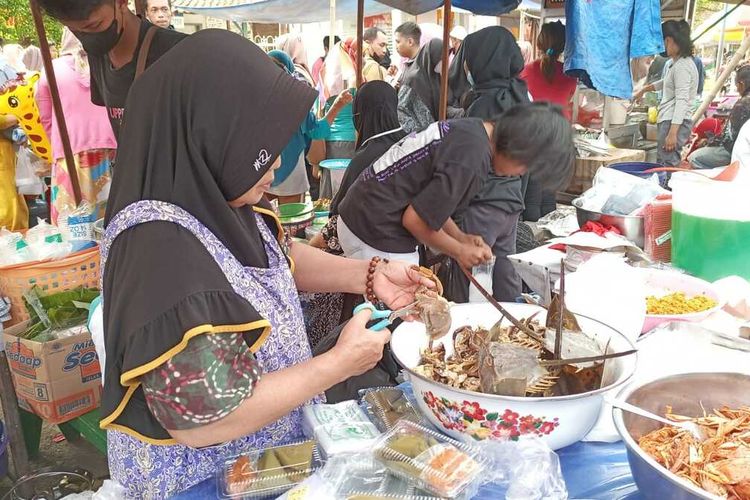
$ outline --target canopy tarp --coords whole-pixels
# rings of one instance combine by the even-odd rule
[[[208,16],[239,22],[246,21],[261,23],[304,23],[328,21],[330,17],[329,1],[323,0],[174,0],[172,4],[174,8]],[[336,19],[356,19],[357,11],[357,0],[336,0]],[[365,11],[369,16],[389,12],[389,7],[373,0],[365,0]]]
[[[322,0],[174,0],[172,3],[174,8],[214,17],[236,21],[249,21],[263,23],[304,23],[325,21],[329,19],[329,2]],[[365,15],[383,14],[393,8],[415,15],[438,9],[443,5],[443,0],[365,0]],[[453,6],[481,15],[502,15],[515,9],[521,4],[521,0],[453,0]],[[336,0],[336,17],[340,19],[345,18],[355,18],[357,11],[357,0]]]
[[[521,0],[453,0],[452,5],[456,7],[473,13],[477,15],[489,15],[493,16],[505,14],[515,9],[521,4]],[[440,8],[443,4],[443,0],[378,0],[382,3],[413,15],[422,14]]]

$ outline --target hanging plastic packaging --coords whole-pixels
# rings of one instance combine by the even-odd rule
[[[18,150],[16,157],[16,173],[15,180],[17,188],[19,194],[24,195],[37,196],[42,194],[46,187],[43,181],[37,175],[35,169],[35,163],[32,159],[33,155],[28,148],[21,146]]]

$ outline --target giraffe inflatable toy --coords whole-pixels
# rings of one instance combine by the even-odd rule
[[[34,85],[41,75],[35,72],[27,78],[24,74],[20,74],[16,79],[7,81],[0,89],[0,114],[8,114],[16,117],[27,136],[29,145],[34,154],[48,163],[52,163],[52,155],[50,142],[43,128],[34,96]]]

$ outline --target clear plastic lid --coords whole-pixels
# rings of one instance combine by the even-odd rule
[[[483,474],[487,468],[487,460],[482,455],[478,447],[456,441],[406,420],[402,420],[397,423],[392,430],[380,438],[373,449],[374,457],[394,474],[408,480],[420,488],[442,497],[455,498],[466,491],[478,488]]]
[[[282,494],[308,478],[324,464],[315,440],[298,443],[258,450],[253,450],[226,461],[218,473],[217,485],[219,498],[241,498],[246,499],[274,497]]]
[[[420,424],[425,424],[424,419],[411,402],[403,390],[395,387],[380,387],[378,388],[366,389],[358,391],[361,397],[361,403],[367,414],[381,432],[386,432],[392,429],[399,420],[408,420]]]

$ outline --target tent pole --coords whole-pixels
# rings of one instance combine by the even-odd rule
[[[750,36],[745,36],[741,45],[717,80],[712,90],[705,96],[701,105],[692,117],[693,122],[697,123],[720,90],[729,76],[742,59],[750,46]]]
[[[364,0],[358,0],[357,9],[357,40],[356,63],[356,88],[359,89],[363,83],[363,77],[362,73],[363,67],[363,55],[362,51],[363,45],[364,17]]]
[[[725,34],[727,18],[726,16],[729,9],[729,4],[725,4],[724,9],[724,13],[725,15],[722,22],[721,31],[717,54],[716,61],[716,67],[717,77],[719,76],[718,72],[722,65],[724,60],[723,54],[725,42]]]
[[[71,183],[76,207],[80,204],[82,199],[78,175],[75,161],[71,146],[67,127],[63,111],[56,79],[52,63],[51,55],[41,12],[38,5],[37,0],[30,0],[30,7],[39,41],[46,76],[49,84],[53,107],[58,126],[61,139],[63,146],[64,154]]]
[[[330,26],[329,35],[329,50],[331,50],[334,46],[336,27],[336,0],[329,0],[329,22]]]
[[[441,85],[439,119],[444,121],[447,117],[447,103],[448,95],[449,57],[450,36],[451,28],[451,0],[444,0],[443,13],[443,36],[441,81]]]

